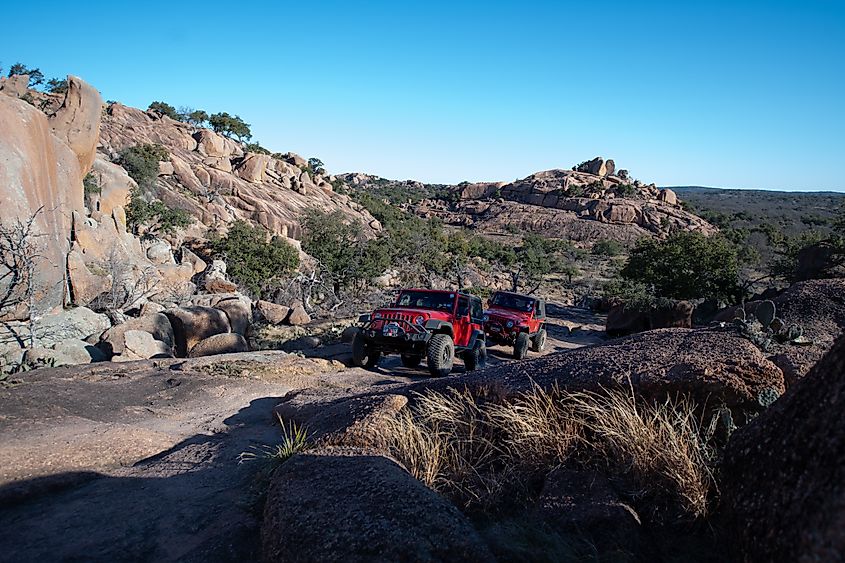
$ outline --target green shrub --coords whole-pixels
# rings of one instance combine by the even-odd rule
[[[592,254],[611,257],[620,255],[624,252],[624,248],[622,244],[614,240],[606,239],[604,240],[600,240],[595,243],[592,248]]]
[[[720,235],[708,237],[699,233],[687,232],[677,232],[662,240],[642,238],[631,252],[627,262],[621,273],[623,278],[652,287],[656,296],[677,299],[692,299],[701,298],[732,302],[738,297],[739,269],[736,247]]]
[[[192,217],[184,210],[171,208],[159,200],[148,202],[140,194],[136,188],[130,191],[130,199],[125,209],[127,221],[127,225],[134,234],[145,236],[156,236],[162,234],[173,234],[177,229],[187,227],[193,222]]]
[[[299,265],[299,252],[283,238],[277,236],[268,239],[268,232],[261,227],[251,225],[243,221],[237,221],[231,224],[227,234],[223,237],[213,239],[211,244],[214,255],[227,263],[227,271],[233,280],[256,295],[261,296],[272,287],[273,283],[294,271]]]
[[[203,110],[193,110],[189,108],[182,108],[180,111],[180,120],[191,125],[198,127],[202,126],[206,122],[208,121],[209,117],[208,113]]]
[[[153,186],[158,175],[159,162],[169,159],[169,152],[163,146],[156,144],[143,144],[129,147],[120,152],[117,162],[126,170],[129,175],[143,190],[147,190]]]
[[[616,194],[620,197],[627,198],[632,198],[637,196],[639,192],[635,186],[631,184],[621,184],[615,187]]]
[[[314,173],[321,174],[325,173],[324,163],[318,158],[313,157],[308,159],[308,166]]]
[[[95,194],[101,194],[102,189],[97,178],[93,172],[89,172],[83,180],[84,192],[86,195]]]
[[[270,151],[260,145],[260,144],[256,142],[254,143],[248,143],[244,145],[244,151],[249,152],[260,154],[270,155],[271,153]]]

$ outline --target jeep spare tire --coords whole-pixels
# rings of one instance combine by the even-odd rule
[[[354,365],[358,367],[363,367],[372,368],[376,366],[380,358],[381,353],[377,351],[373,351],[367,343],[364,335],[361,331],[353,335],[352,346],[352,360]]]
[[[521,332],[517,335],[514,347],[513,357],[518,360],[524,359],[527,354],[530,342],[530,338],[527,332]]]
[[[447,334],[434,334],[429,341],[427,351],[427,362],[428,368],[432,376],[439,377],[448,375],[452,371],[454,360],[454,344],[452,338]]]
[[[542,329],[532,338],[532,351],[537,352],[542,352],[545,348],[547,337],[547,333],[546,329]]]
[[[464,362],[467,371],[473,371],[478,369],[482,369],[486,366],[487,356],[486,344],[485,344],[484,340],[480,339],[475,344],[473,348],[464,353]]]

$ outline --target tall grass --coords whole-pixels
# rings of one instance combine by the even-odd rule
[[[430,487],[469,507],[475,505],[485,509],[496,502],[503,492],[525,484],[538,475],[542,477],[560,465],[598,468],[633,485],[632,496],[666,498],[692,517],[704,516],[714,484],[712,470],[713,454],[708,444],[709,432],[698,423],[693,405],[685,401],[644,403],[631,394],[618,391],[595,393],[567,393],[536,388],[509,401],[482,402],[467,391],[419,394],[409,407],[381,427],[379,440],[395,458],[406,466],[410,473]]]

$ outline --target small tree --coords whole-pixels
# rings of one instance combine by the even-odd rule
[[[235,136],[240,141],[248,141],[252,136],[250,130],[250,125],[246,123],[238,116],[232,116],[227,113],[223,112],[211,115],[208,119],[209,123],[214,131],[229,137]]]
[[[159,200],[147,201],[134,188],[130,193],[130,197],[125,209],[128,227],[136,235],[148,238],[166,234],[172,234],[178,229],[188,227],[193,221],[192,217],[184,210],[171,208]]]
[[[8,75],[9,77],[17,75],[29,75],[29,80],[28,87],[34,87],[43,83],[44,79],[43,73],[37,68],[29,68],[21,63],[16,63],[10,67]]]
[[[196,127],[201,127],[208,121],[209,115],[203,110],[193,110],[189,108],[181,108],[179,113],[181,120]]]
[[[722,236],[711,236],[690,232],[679,232],[671,235],[665,240],[646,238],[639,241],[621,272],[623,278],[653,287],[655,296],[676,299],[692,299],[701,298],[732,302],[738,297],[739,269],[736,248]]]
[[[29,312],[29,346],[36,345],[33,323],[35,304],[34,285],[37,262],[41,258],[39,245],[36,240],[39,235],[35,231],[35,221],[42,209],[40,208],[25,220],[16,219],[8,224],[0,224],[0,311],[6,314],[25,304]]]
[[[58,94],[63,94],[67,92],[68,88],[67,80],[58,78],[53,78],[47,81],[46,88],[49,93]]]
[[[511,265],[512,292],[522,290],[529,294],[536,292],[547,278],[553,274],[559,274],[566,275],[571,283],[572,278],[578,271],[574,264],[580,254],[569,242],[553,239],[548,239],[532,233],[525,236],[521,246],[516,249],[515,257]]]
[[[358,261],[362,255],[361,246],[364,239],[362,225],[358,222],[349,222],[346,216],[340,211],[325,213],[311,208],[306,214],[303,224],[303,236],[302,241],[303,249],[317,260],[331,280],[336,296],[356,278],[356,271],[360,271]]]
[[[325,172],[324,164],[319,158],[313,157],[308,159],[308,168],[316,174],[324,174]]]
[[[158,101],[154,101],[149,105],[148,110],[162,116],[166,116],[174,120],[181,121],[181,116],[173,106],[164,102]]]
[[[254,227],[243,221],[236,221],[230,227],[226,236],[212,241],[212,248],[216,256],[226,262],[228,274],[239,284],[249,289],[254,295],[261,296],[268,291],[275,283],[295,270],[299,265],[299,255],[296,249],[281,237],[269,237],[267,231],[260,227]]]

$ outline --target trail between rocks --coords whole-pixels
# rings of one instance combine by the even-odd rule
[[[299,388],[325,388],[326,392],[346,394],[364,388],[419,381],[426,372],[403,369],[390,357],[375,371],[347,368],[337,362],[273,352],[256,352],[186,360],[155,360],[117,364],[109,363],[34,371],[21,376],[22,384],[0,390],[0,561],[238,561],[259,559],[259,530],[264,491],[274,463],[262,456],[262,449],[279,443],[281,431],[273,410],[286,393]],[[557,329],[551,329],[547,353],[592,342],[597,335],[589,331],[567,339],[557,339]],[[491,350],[491,363],[509,361],[508,350]]]

